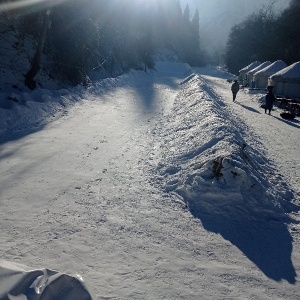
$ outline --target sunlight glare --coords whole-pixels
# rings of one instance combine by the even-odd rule
[[[14,10],[32,6],[44,3],[46,8],[47,7],[52,6],[69,0],[51,0],[53,1],[45,0],[20,0],[12,2],[9,1],[5,3],[1,3],[0,6],[0,12]]]

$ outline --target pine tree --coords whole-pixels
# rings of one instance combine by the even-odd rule
[[[42,32],[41,33],[36,51],[30,70],[26,73],[25,78],[25,85],[32,89],[32,90],[36,88],[36,83],[34,79],[35,77],[38,73],[41,67],[41,61],[43,49],[45,43],[46,37],[50,22],[50,17],[51,11],[52,10],[48,9],[45,14],[43,18]]]
[[[197,43],[198,45],[199,43],[200,35],[199,31],[200,32],[199,22],[200,22],[199,14],[199,10],[197,8],[194,15],[194,16],[192,20],[192,24],[193,38]]]
[[[187,3],[185,8],[184,11],[183,16],[183,20],[185,24],[189,24],[190,22],[190,11],[189,4]]]

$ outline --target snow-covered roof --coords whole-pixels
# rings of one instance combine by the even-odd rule
[[[267,61],[261,64],[255,68],[247,72],[247,74],[253,74],[260,70],[261,70],[270,65],[272,63],[269,61]]]
[[[268,75],[268,76],[273,74],[287,67],[287,64],[285,63],[281,60],[277,60],[268,66],[256,72],[254,75],[260,75],[265,74],[263,75]]]
[[[300,82],[300,62],[295,62],[295,63],[279,71],[271,76],[269,77],[273,80],[280,79],[284,79],[290,81],[295,81]]]
[[[255,68],[261,64],[261,63],[260,61],[256,61],[254,62],[253,62],[239,71],[240,72],[247,72]]]

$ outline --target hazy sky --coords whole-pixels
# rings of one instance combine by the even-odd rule
[[[260,8],[264,5],[266,6],[273,2],[276,9],[281,9],[289,4],[289,0],[250,0],[252,1],[246,0],[181,0],[183,10],[188,2],[189,3],[192,16],[196,7],[199,9],[200,16],[203,21],[205,21],[210,18],[215,16],[222,12],[229,11],[234,12],[232,13],[238,17],[242,15],[247,15]]]
[[[204,40],[209,51],[223,46],[227,39],[230,29],[233,25],[242,21],[249,15],[264,6],[268,6],[273,1],[275,10],[281,10],[289,5],[289,0],[279,0],[275,1],[269,0],[181,0],[182,7],[183,11],[187,3],[189,3],[190,9],[190,16],[193,17],[196,8],[198,8],[200,17],[200,33],[203,41]]]

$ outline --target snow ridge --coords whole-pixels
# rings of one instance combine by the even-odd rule
[[[165,182],[165,190],[169,192],[173,191],[183,198],[190,210],[196,215],[210,212],[212,208],[217,213],[223,216],[228,216],[228,210],[232,210],[229,215],[239,217],[241,210],[245,215],[269,218],[271,213],[272,218],[282,216],[282,210],[281,203],[287,198],[291,199],[292,193],[284,192],[285,187],[275,191],[270,182],[270,176],[273,172],[271,164],[263,155],[259,155],[255,149],[245,143],[241,133],[237,129],[236,121],[228,115],[223,104],[206,85],[204,80],[198,75],[189,78],[176,101],[173,113],[169,116],[167,128],[163,133],[163,139],[166,143],[163,162],[159,165],[158,170]],[[275,179],[280,183],[280,178]]]
[[[253,147],[257,142],[246,144],[243,138],[247,133],[247,127],[240,124],[234,116],[229,113],[226,106],[207,84],[201,76],[197,75],[187,80],[177,98],[172,112],[156,131],[160,133],[162,159],[156,168],[156,184],[185,208],[189,210],[193,216],[201,221],[204,228],[209,231],[220,234],[238,248],[269,277],[275,280],[285,279],[291,283],[295,282],[296,273],[291,261],[292,245],[292,238],[288,231],[287,224],[294,221],[285,213],[294,207],[290,202],[294,197],[293,193],[277,172],[271,161],[266,158],[259,149]],[[273,252],[272,258],[267,254]]]

